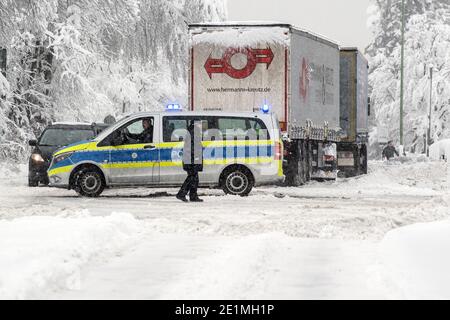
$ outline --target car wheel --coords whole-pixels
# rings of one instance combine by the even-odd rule
[[[236,169],[234,170],[230,170],[225,173],[222,180],[222,188],[226,194],[242,196],[246,196],[250,193],[253,188],[254,184],[253,178],[250,172],[246,170]]]
[[[105,185],[104,180],[101,173],[96,170],[92,169],[86,169],[80,171],[77,175],[76,182],[76,186],[75,191],[82,196],[87,197],[98,197],[104,191]]]

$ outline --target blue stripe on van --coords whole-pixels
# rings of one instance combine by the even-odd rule
[[[182,159],[182,148],[165,148],[153,150],[136,149],[90,151],[74,152],[70,159],[66,159],[52,166],[51,169],[55,169],[79,163],[83,161],[89,161],[101,164],[106,162],[110,163],[135,162],[156,162],[161,161],[163,162],[178,161]],[[239,158],[272,157],[274,154],[274,146],[268,145],[266,146],[250,146],[210,147],[204,148],[203,154],[205,160],[218,159]],[[133,160],[132,154],[137,154]]]

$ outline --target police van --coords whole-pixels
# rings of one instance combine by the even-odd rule
[[[134,114],[126,117],[104,131],[91,141],[85,141],[70,145],[55,152],[48,172],[50,186],[75,190],[80,196],[97,197],[107,188],[130,187],[179,187],[187,176],[182,165],[184,140],[190,121],[202,121],[202,138],[204,169],[199,175],[200,187],[221,187],[226,194],[245,196],[249,194],[255,185],[280,183],[284,178],[282,169],[283,153],[278,119],[275,115],[267,112],[255,113],[189,112],[176,111],[177,106],[172,105],[168,108],[175,112],[151,112]]]

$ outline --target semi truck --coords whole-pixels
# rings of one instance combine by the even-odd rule
[[[189,109],[195,111],[251,112],[263,110],[277,114],[283,134],[284,156],[284,170],[287,185],[301,185],[312,179],[336,179],[339,172],[346,177],[367,172],[367,114],[368,110],[367,89],[367,62],[359,51],[353,48],[340,48],[338,44],[326,38],[287,24],[275,23],[208,23],[189,25],[190,44],[189,83]]]
[[[340,173],[345,177],[355,176],[368,173],[368,152],[367,148],[369,140],[368,127],[368,122],[370,114],[370,101],[368,97],[368,62],[357,48],[340,48],[340,114],[341,140],[337,145],[338,151],[338,168]]]

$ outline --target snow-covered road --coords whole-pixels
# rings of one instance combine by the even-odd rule
[[[405,296],[403,288],[388,276],[381,257],[379,243],[390,230],[416,223],[442,220],[450,217],[449,177],[447,165],[440,163],[414,162],[403,164],[389,164],[374,161],[369,175],[353,179],[342,179],[335,183],[313,183],[301,188],[285,188],[271,187],[259,188],[246,198],[225,196],[219,190],[202,190],[201,194],[206,202],[201,204],[183,204],[174,199],[175,190],[135,189],[107,191],[100,199],[80,199],[71,191],[25,187],[25,176],[5,175],[0,180],[0,229],[7,223],[20,225],[23,219],[38,218],[67,220],[66,226],[62,223],[56,227],[67,228],[67,239],[73,239],[69,253],[86,244],[84,232],[102,234],[97,237],[99,252],[92,251],[82,260],[75,254],[78,263],[70,264],[71,257],[63,256],[73,268],[64,273],[53,270],[57,277],[48,276],[28,289],[10,285],[0,277],[0,299],[2,295],[20,298],[158,298],[180,299],[212,298],[229,299],[282,298],[291,299],[314,298],[392,298]],[[115,244],[109,255],[102,254],[104,242],[109,242],[115,229],[119,230],[123,245]],[[41,274],[45,266],[35,267],[37,256],[30,258],[27,276],[35,272]],[[52,233],[37,222],[33,237],[47,236]],[[97,219],[92,222],[99,227],[89,229],[91,219],[101,216],[109,226],[107,233]],[[10,231],[9,239],[23,239],[26,235],[23,230]],[[117,216],[124,217],[120,222],[127,227],[117,226]],[[83,223],[73,224],[70,219],[84,219]],[[60,234],[55,233],[55,242],[59,241]],[[26,249],[21,259],[27,259]],[[129,235],[122,230],[133,230]],[[54,263],[47,268],[55,269]]]
[[[367,269],[368,265],[376,263],[373,244],[369,243],[341,241],[291,238],[278,233],[243,237],[220,237],[165,235],[149,236],[131,252],[108,263],[90,269],[85,275],[81,289],[49,294],[47,297],[59,299],[77,299],[82,298],[97,299],[106,297],[116,299],[279,299],[366,298],[384,298],[387,294],[375,287],[370,287],[370,275]]]

